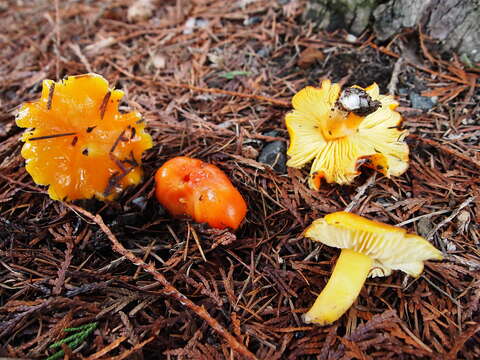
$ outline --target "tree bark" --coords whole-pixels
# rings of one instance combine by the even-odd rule
[[[464,56],[466,61],[480,62],[480,0],[390,0],[386,1],[378,0],[309,0],[306,13],[306,17],[315,21],[320,27],[330,31],[343,28],[353,34],[358,35],[371,26],[374,32],[379,40],[386,40],[408,28],[421,28],[422,32],[431,38],[438,41],[445,51],[455,51],[459,54]]]

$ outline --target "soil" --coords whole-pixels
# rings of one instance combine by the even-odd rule
[[[388,43],[381,43],[368,33],[356,38],[343,32],[325,33],[301,18],[306,2],[299,0],[224,1],[220,0],[132,1],[9,1],[0,1],[0,221],[0,356],[33,359],[125,359],[378,359],[480,359],[480,168],[479,67],[466,68],[454,54],[437,54],[430,40],[415,32],[401,33]],[[146,120],[155,145],[143,157],[144,182],[123,192],[116,201],[81,200],[71,204],[50,200],[44,187],[33,183],[20,154],[22,130],[15,125],[15,113],[23,102],[38,99],[42,80],[87,73],[96,72],[126,93],[121,110],[138,110]],[[309,169],[280,171],[258,161],[258,155],[269,142],[289,142],[284,120],[294,94],[307,85],[317,86],[326,78],[346,85],[378,83],[382,93],[391,92],[399,102],[411,151],[409,171],[397,178],[387,178],[366,168],[350,187],[325,184],[317,191],[310,190],[306,181]],[[367,281],[354,305],[333,325],[322,327],[302,323],[302,318],[328,280],[340,250],[322,246],[302,237],[303,230],[315,219],[344,208],[375,220],[402,227],[426,237],[445,254],[442,262],[426,262],[424,273],[416,280],[400,272]],[[236,232],[212,230],[205,225],[170,217],[155,199],[153,174],[166,160],[179,155],[193,156],[214,164],[226,172],[248,203],[248,217]],[[127,18],[138,3],[145,7],[143,18]],[[58,341],[73,334],[77,344],[61,345]],[[419,109],[412,106],[411,99],[428,98]]]

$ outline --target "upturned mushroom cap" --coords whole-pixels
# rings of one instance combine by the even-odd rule
[[[41,99],[23,104],[18,113],[16,122],[19,127],[28,128],[22,136],[23,146],[21,153],[26,160],[26,169],[38,185],[49,185],[48,193],[52,199],[70,201],[79,199],[95,197],[102,200],[112,200],[127,186],[138,184],[142,177],[141,160],[143,152],[152,147],[152,138],[145,130],[145,123],[138,112],[120,113],[118,107],[124,92],[110,88],[106,79],[99,75],[90,73],[76,76],[69,76],[60,81],[44,80]]]
[[[309,184],[312,189],[319,189],[322,178],[328,183],[349,184],[359,175],[361,166],[371,167],[388,177],[401,175],[407,170],[409,149],[404,139],[408,132],[397,129],[403,119],[395,109],[398,104],[391,96],[381,95],[378,87],[375,83],[365,89],[355,86],[342,90],[339,84],[333,84],[328,80],[324,80],[320,89],[308,86],[297,93],[292,100],[293,110],[286,115],[286,124],[290,139],[290,146],[287,152],[290,158],[286,165],[300,169],[313,160],[310,171]]]
[[[442,253],[421,236],[407,233],[405,229],[373,221],[348,212],[335,212],[315,221],[305,230],[304,235],[312,240],[320,242],[329,246],[344,249],[349,249],[367,256],[373,259],[372,270],[369,276],[373,277],[390,275],[393,270],[401,270],[414,277],[418,277],[423,270],[423,261],[431,259],[442,260]]]

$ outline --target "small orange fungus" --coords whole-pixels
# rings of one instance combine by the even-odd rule
[[[123,95],[123,91],[109,88],[106,80],[98,74],[86,74],[77,76],[70,76],[58,82],[44,79],[41,97],[38,101],[25,103],[20,109],[16,121],[19,127],[30,128],[23,135],[24,144],[21,153],[26,160],[26,167],[36,184],[49,186],[48,193],[52,199],[68,201],[79,199],[95,197],[102,200],[111,200],[127,186],[139,183],[142,175],[141,164],[142,153],[147,149],[152,147],[152,139],[145,131],[145,124],[138,112],[119,113],[118,105]]]
[[[333,84],[328,80],[324,80],[320,88],[307,87],[298,92],[292,99],[293,110],[286,115],[286,123],[290,138],[290,146],[287,153],[290,157],[287,165],[298,169],[313,160],[310,172],[309,184],[312,189],[319,189],[322,177],[329,183],[348,184],[360,173],[359,166],[364,165],[375,169],[388,177],[401,175],[408,168],[408,145],[403,141],[408,132],[397,129],[402,120],[400,114],[394,110],[398,105],[391,96],[380,95],[378,86],[373,84],[364,89],[357,86],[346,88],[342,91],[339,84]]]
[[[246,215],[247,209],[246,203],[241,195],[231,182],[224,172],[214,165],[206,163],[200,160],[187,157],[176,157],[166,162],[157,172],[155,177],[156,183],[156,196],[159,202],[174,216],[188,216],[197,222],[206,222],[212,227],[221,229],[228,228],[237,229]]]

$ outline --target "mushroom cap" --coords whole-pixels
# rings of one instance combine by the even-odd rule
[[[28,128],[23,135],[22,139],[25,143],[20,154],[26,159],[26,169],[38,185],[49,185],[48,193],[52,199],[71,201],[94,196],[102,200],[113,200],[125,187],[140,183],[142,177],[141,160],[143,151],[152,147],[152,138],[145,130],[145,123],[138,112],[120,113],[118,107],[124,91],[109,88],[107,80],[96,74],[86,74],[77,76],[70,76],[58,82],[44,79],[41,99],[23,104],[18,113],[16,122],[19,127]]]
[[[367,96],[368,106],[363,107],[359,99],[353,98],[353,100],[342,98],[343,105],[339,101],[342,94],[340,84],[333,84],[328,80],[324,80],[320,88],[307,87],[298,92],[292,99],[293,110],[286,115],[286,124],[290,138],[290,146],[287,152],[290,158],[286,164],[291,167],[301,168],[313,160],[310,172],[309,184],[312,189],[319,189],[322,177],[329,183],[348,184],[360,173],[359,167],[363,165],[374,168],[388,177],[401,175],[408,167],[409,146],[403,141],[408,132],[397,129],[402,120],[400,113],[394,111],[398,104],[391,96],[380,95],[378,86],[373,84],[364,89],[356,86],[349,88],[351,93],[356,89]],[[366,109],[365,116],[361,113]]]
[[[439,260],[443,258],[442,253],[421,236],[408,233],[402,228],[370,220],[348,212],[335,212],[315,221],[304,231],[304,236],[332,247],[344,249],[350,249],[370,257],[374,260],[370,277],[385,276],[390,275],[393,270],[401,270],[414,277],[418,277],[423,270],[423,261],[431,259]]]

